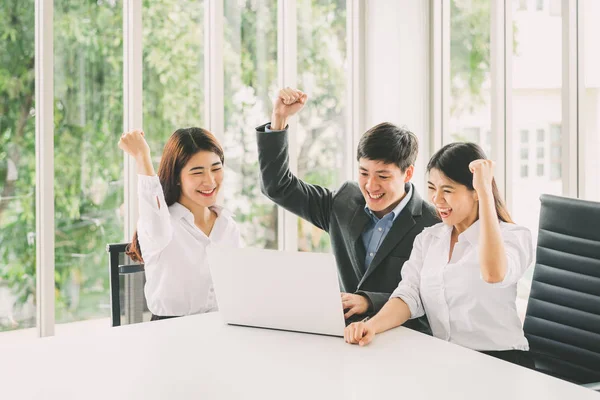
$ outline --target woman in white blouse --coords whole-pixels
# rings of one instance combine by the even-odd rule
[[[241,243],[239,230],[230,212],[216,205],[217,196],[222,185],[224,156],[222,148],[211,133],[200,128],[177,129],[171,136],[164,147],[157,176],[154,171],[149,148],[142,131],[136,130],[122,134],[118,146],[136,160],[138,179],[139,216],[136,233],[128,250],[128,255],[139,262],[144,262],[146,278],[145,293],[148,306],[154,320],[218,310],[209,269],[206,258],[206,248],[212,244],[240,247]]]
[[[533,252],[530,232],[525,228],[514,224],[499,194],[493,175],[493,162],[487,159],[479,146],[472,143],[452,143],[444,147],[433,156],[428,165],[430,198],[437,209],[443,222],[426,229],[416,237],[410,259],[403,267],[401,281],[385,306],[370,320],[349,325],[345,331],[345,342],[363,345],[369,344],[376,334],[401,325],[406,321],[426,314],[435,337],[515,363],[530,367],[534,366],[527,354],[528,346],[516,308],[517,282],[532,262]]]

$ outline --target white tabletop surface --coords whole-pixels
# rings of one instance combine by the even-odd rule
[[[364,348],[348,345],[340,338],[224,325],[218,312],[109,329],[97,334],[78,338],[52,337],[12,346],[0,344],[0,399],[334,399],[483,399],[490,400],[537,399],[600,400],[600,394],[445,342],[404,328],[398,328],[377,336],[372,344]]]

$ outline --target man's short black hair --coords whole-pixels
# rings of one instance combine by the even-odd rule
[[[402,172],[415,163],[418,152],[418,141],[416,135],[406,129],[387,122],[383,122],[373,127],[363,134],[359,142],[357,152],[357,160],[363,158],[376,161],[381,161],[387,164],[396,164]]]

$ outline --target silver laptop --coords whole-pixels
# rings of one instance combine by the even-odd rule
[[[208,249],[208,258],[220,313],[227,324],[266,328],[336,336],[343,336],[345,325],[335,260],[331,254],[276,251],[250,248],[237,249],[214,246]]]

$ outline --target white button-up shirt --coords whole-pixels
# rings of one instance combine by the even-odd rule
[[[137,225],[139,242],[144,261],[146,278],[145,293],[149,310],[155,315],[164,316],[181,316],[218,310],[205,249],[212,244],[216,244],[241,248],[240,232],[229,211],[217,206],[211,207],[218,215],[209,237],[195,225],[193,213],[177,202],[167,208],[158,176],[138,175],[139,220]]]
[[[506,253],[507,263],[506,273],[503,281],[494,284],[486,283],[481,277],[479,255],[480,222],[478,220],[459,236],[450,261],[448,261],[450,247],[452,227],[443,223],[427,228],[416,237],[410,258],[402,267],[402,280],[391,297],[399,297],[408,305],[413,319],[426,314],[435,337],[469,348],[482,351],[528,350],[528,346],[516,308],[517,282],[532,262],[533,256],[532,238],[529,230],[521,226],[500,222],[500,227]]]

